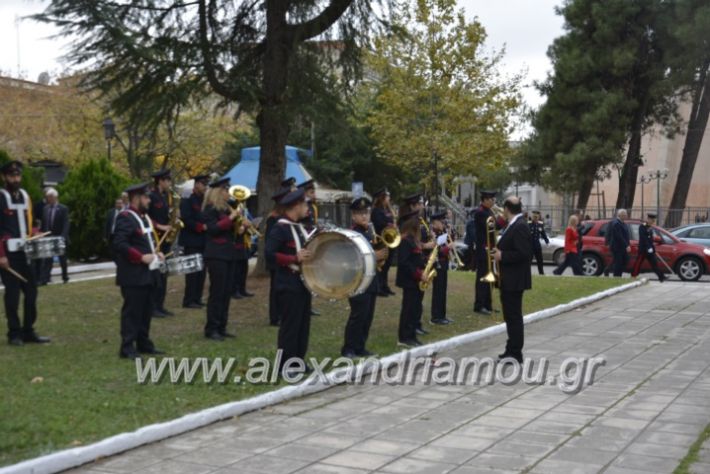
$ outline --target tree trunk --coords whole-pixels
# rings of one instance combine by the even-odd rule
[[[649,100],[649,96],[647,92],[637,110],[630,128],[631,136],[629,142],[626,159],[619,178],[619,188],[616,205],[616,209],[632,209],[635,195],[635,190],[638,177],[638,169],[643,163],[641,156],[641,148],[643,125]]]
[[[686,206],[686,202],[694,171],[710,113],[710,76],[708,70],[710,63],[706,62],[698,82],[698,86],[694,92],[691,114],[689,118],[688,127],[681,161],[675,186],[667,215],[664,224],[665,228],[672,228],[680,225],[683,212]]]
[[[287,112],[284,100],[288,78],[289,58],[293,49],[293,45],[287,30],[286,18],[287,2],[276,0],[268,0],[267,5],[267,28],[265,42],[265,53],[263,59],[263,96],[261,100],[261,110],[257,121],[260,131],[260,165],[257,183],[257,214],[265,218],[272,209],[271,196],[277,191],[284,176],[286,163],[285,156],[285,148],[287,144],[288,128]],[[259,258],[257,264],[257,274],[265,274],[264,239],[262,236],[259,243]]]
[[[591,172],[586,174],[583,182],[580,188],[578,197],[577,202],[577,209],[582,210],[586,209],[591,193],[595,180],[595,173]]]

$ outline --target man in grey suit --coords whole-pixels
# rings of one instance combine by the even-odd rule
[[[508,197],[504,203],[504,214],[508,224],[502,232],[494,256],[498,266],[498,276],[503,315],[505,320],[508,337],[504,353],[499,355],[499,359],[513,358],[519,362],[523,363],[524,326],[522,308],[523,292],[531,288],[531,261],[533,253],[530,230],[528,225],[522,214],[522,203],[518,197]]]
[[[41,232],[51,232],[51,237],[62,236],[68,246],[69,228],[69,211],[67,207],[59,203],[57,190],[50,187],[45,190],[45,197],[46,203],[43,207],[41,221]],[[51,271],[53,264],[53,258],[43,259],[42,270],[39,280],[41,285],[48,284],[51,280]],[[66,254],[58,257],[61,266],[63,283],[67,283],[69,279],[67,267],[67,259]]]

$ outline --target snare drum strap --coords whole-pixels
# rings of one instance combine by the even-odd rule
[[[300,229],[301,236],[303,237],[304,241],[308,239],[308,234],[303,226],[299,223],[295,223],[287,219],[281,218],[278,222],[282,224],[286,224],[290,226],[290,228],[294,241],[297,253],[301,250],[302,246],[301,238],[296,228]],[[300,271],[299,267],[294,264],[290,264],[289,267],[292,270],[296,272]]]
[[[147,227],[144,221],[136,212],[130,209],[127,209],[127,212],[131,214],[137,222],[141,228],[143,232],[143,234],[147,237],[151,251],[154,255],[156,253],[156,249],[155,244],[152,224],[150,223],[150,219],[146,219],[147,223],[148,221]]]
[[[17,211],[18,224],[20,233],[20,238],[24,239],[32,235],[33,216],[32,215],[32,204],[29,196],[23,188],[19,190],[23,198],[23,203],[13,203],[9,192],[5,189],[0,189],[0,191],[5,198],[9,209]],[[23,211],[27,220],[20,219],[21,211]]]

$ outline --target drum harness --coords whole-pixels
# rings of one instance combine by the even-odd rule
[[[156,256],[156,257],[149,265],[149,269],[152,270],[161,269],[160,261],[157,257],[155,244],[153,236],[153,228],[149,218],[145,220],[149,223],[146,226],[142,218],[134,211],[130,209],[125,210],[133,216],[133,217],[138,223],[144,235],[147,236],[149,244],[152,254]]]
[[[2,193],[6,200],[8,208],[17,212],[18,221],[20,233],[20,237],[8,239],[8,251],[11,252],[19,251],[24,244],[24,242],[31,233],[31,229],[32,224],[31,219],[31,208],[29,196],[24,189],[19,189],[20,194],[22,195],[23,201],[22,203],[13,203],[9,192],[5,189],[0,189],[1,194]],[[20,217],[21,211],[27,215],[27,221]],[[29,222],[30,229],[27,229],[27,225]]]
[[[283,224],[289,225],[295,243],[296,249],[296,255],[302,248],[301,240],[296,230],[297,226],[304,240],[304,241],[308,241],[312,235],[316,232],[316,229],[309,233],[305,229],[300,223],[293,222],[284,218],[278,219],[278,223]],[[298,265],[294,264],[289,264],[288,267],[295,273],[300,273],[300,269]]]

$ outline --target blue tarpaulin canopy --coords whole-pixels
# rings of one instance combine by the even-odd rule
[[[256,192],[257,181],[260,163],[260,147],[250,147],[241,149],[241,158],[240,162],[224,175],[230,177],[230,184],[234,185],[236,184],[248,187],[252,192]],[[299,156],[299,152],[310,156],[310,151],[291,146],[285,146],[286,164],[286,168],[284,178],[293,176],[296,180],[297,184],[308,180],[312,178],[301,162]]]

